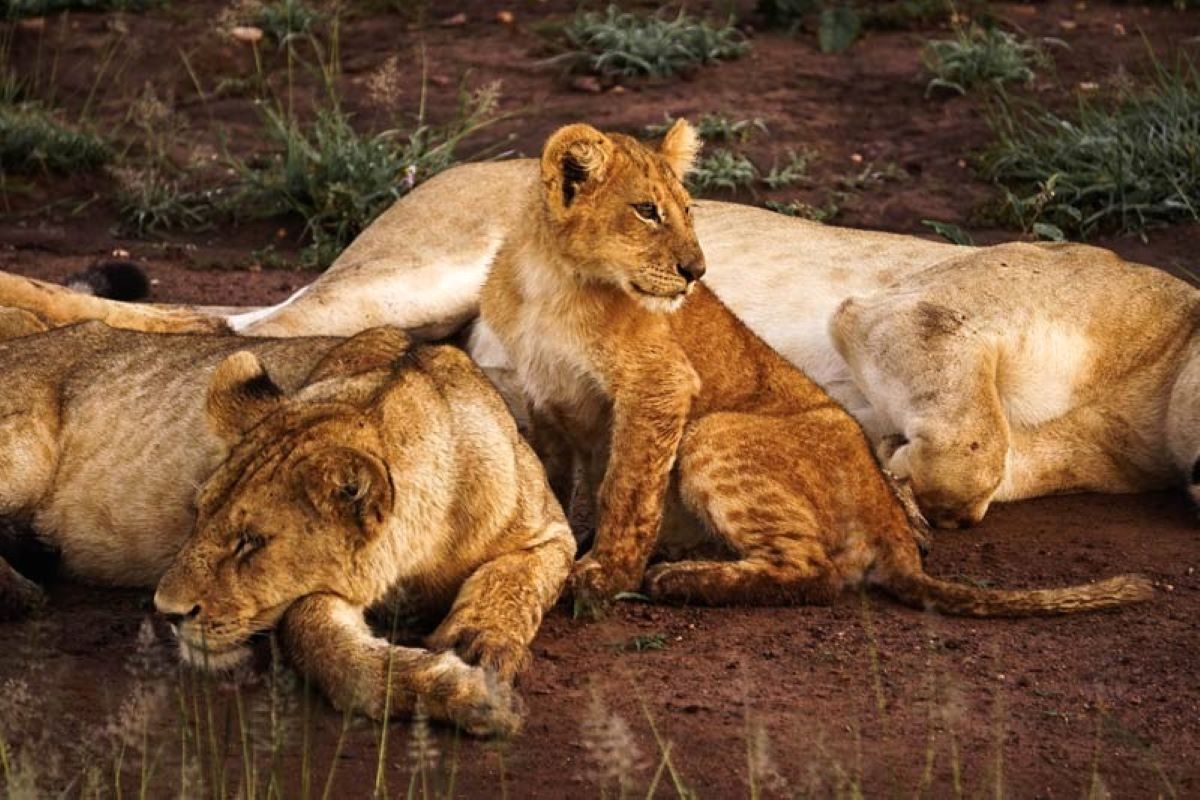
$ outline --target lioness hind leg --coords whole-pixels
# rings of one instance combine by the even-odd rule
[[[508,735],[518,730],[521,720],[517,699],[510,689],[485,670],[465,664],[456,654],[395,646],[373,635],[364,620],[361,609],[334,595],[312,595],[296,601],[284,615],[280,629],[285,651],[302,672],[309,676],[337,708],[362,713],[374,719],[414,713],[419,707],[431,718],[456,724],[467,732],[479,736]]]
[[[656,565],[647,572],[646,588],[652,598],[666,602],[712,605],[764,605],[827,604],[840,590],[837,573],[826,552],[812,508],[789,485],[788,476],[774,476],[760,451],[765,447],[788,447],[788,432],[772,420],[748,415],[718,414],[701,421],[686,434],[679,453],[680,491],[686,505],[741,558],[733,561],[686,561]]]

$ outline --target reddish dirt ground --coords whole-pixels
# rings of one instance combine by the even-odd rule
[[[995,509],[976,531],[939,534],[927,565],[933,573],[1016,587],[1064,584],[1127,571],[1141,571],[1172,587],[1142,608],[1068,619],[963,622],[902,609],[881,597],[848,597],[830,609],[681,610],[626,604],[603,623],[579,624],[561,607],[550,616],[534,647],[537,659],[520,687],[529,711],[524,733],[508,743],[457,742],[443,730],[435,740],[447,762],[457,762],[455,795],[554,797],[601,793],[583,731],[594,693],[630,728],[635,794],[644,794],[662,755],[649,728],[653,719],[685,784],[703,797],[747,796],[751,761],[764,795],[994,795],[998,785],[1011,797],[1190,796],[1200,792],[1200,687],[1194,665],[1200,597],[1200,545],[1194,512],[1180,495],[1054,497]],[[866,190],[846,204],[836,223],[923,234],[922,217],[958,222],[984,242],[1017,236],[980,220],[979,208],[995,195],[961,160],[988,142],[978,97],[925,99],[919,45],[939,29],[870,33],[846,56],[822,55],[811,38],[754,31],[752,54],[672,82],[629,84],[623,92],[577,93],[536,60],[546,53],[537,23],[564,17],[574,2],[512,2],[516,26],[495,23],[493,2],[438,2],[431,26],[416,31],[394,12],[353,16],[342,29],[347,103],[369,120],[365,77],[394,52],[418,75],[415,48],[425,42],[435,119],[451,113],[454,83],[468,69],[472,85],[501,78],[510,118],[468,143],[464,153],[513,136],[509,148],[531,154],[555,125],[583,118],[603,127],[631,130],[672,115],[718,111],[764,119],[770,130],[744,147],[764,170],[790,147],[813,146],[823,155],[814,172],[818,187],[869,162],[898,164],[908,177]],[[105,735],[135,680],[130,673],[140,623],[150,613],[148,593],[110,591],[57,582],[47,611],[36,621],[0,624],[0,730],[32,754],[48,782],[77,794],[84,765],[111,771]],[[147,241],[119,237],[105,176],[10,181],[0,208],[0,269],[58,280],[117,247],[148,265],[155,301],[254,304],[279,300],[312,277],[302,272],[254,268],[269,243],[286,259],[295,255],[300,226],[288,220]],[[192,122],[179,138],[180,152],[214,146],[222,129],[235,151],[253,150],[255,118],[249,98],[200,98],[176,51],[185,51],[209,95],[220,77],[248,73],[250,56],[211,29],[221,3],[195,2],[122,18],[127,42],[93,112],[101,126],[119,129],[131,98],[152,81]],[[1141,6],[1054,2],[993,8],[1028,34],[1063,38],[1071,47],[1055,51],[1056,72],[1023,92],[1066,107],[1071,86],[1094,80],[1105,92],[1125,73],[1138,75],[1148,61],[1140,30],[1159,55],[1196,48],[1200,13]],[[28,72],[56,45],[58,100],[69,109],[81,109],[116,23],[110,15],[78,14],[15,33],[13,57]],[[339,753],[340,715],[316,701],[308,741],[317,793],[336,761],[332,796],[367,796],[377,783],[378,729],[355,720]],[[1099,242],[1139,260],[1186,275],[1196,268],[1199,225],[1152,232],[1148,241],[1112,237]],[[178,784],[179,714],[171,709],[151,729],[154,795]],[[391,725],[383,773],[392,796],[409,787],[409,728]],[[216,688],[215,750],[228,753],[230,794],[240,781],[240,744],[221,720],[235,708],[229,687]],[[300,791],[302,733],[298,722],[280,763],[289,796]],[[732,194],[741,201],[822,197],[818,190]],[[261,679],[242,689],[251,715],[270,695]],[[762,729],[771,758],[747,757]],[[414,108],[419,81],[404,88],[402,106]],[[8,679],[26,682],[33,697],[24,703]],[[453,28],[435,23],[462,11],[469,21]],[[673,797],[676,787],[664,774],[656,794]],[[662,649],[630,650],[639,641]]]

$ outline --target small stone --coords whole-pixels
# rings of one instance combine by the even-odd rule
[[[860,153],[855,152],[850,157],[851,161],[856,164],[861,164],[864,160],[864,156]]]
[[[511,25],[515,23],[515,16],[510,10],[501,10],[496,13],[496,21],[505,25]]]
[[[1058,25],[1065,31],[1072,31],[1076,29],[1078,25],[1076,21],[1068,19],[1060,19]]]
[[[264,34],[262,29],[254,26],[238,26],[230,29],[230,35],[235,39],[244,43],[254,44],[262,40]]]
[[[465,25],[468,21],[468,17],[466,13],[460,12],[442,20],[440,24],[444,27],[455,27]]]
[[[126,259],[130,258],[131,253],[127,250],[122,248],[114,248],[111,252],[111,257],[121,259]]]
[[[1079,91],[1090,92],[1096,91],[1100,88],[1098,83],[1090,81],[1085,81],[1078,84]]]
[[[1119,37],[1123,37],[1127,35],[1127,31],[1125,27],[1122,23],[1118,22],[1114,24],[1112,30],[1114,35]]]

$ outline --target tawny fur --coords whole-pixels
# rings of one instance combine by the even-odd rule
[[[1002,592],[949,583],[925,576],[908,514],[874,460],[866,435],[845,410],[744,326],[697,278],[705,270],[678,164],[627,137],[576,124],[558,131],[546,142],[539,185],[528,197],[524,219],[500,249],[482,294],[482,316],[511,355],[540,425],[552,424],[600,482],[597,491],[598,526],[594,550],[574,567],[571,583],[578,599],[594,604],[642,586],[657,601],[717,604],[825,603],[847,587],[873,582],[907,604],[958,614],[987,616],[1060,613],[1109,607],[1149,598],[1147,580],[1130,574],[1080,588]],[[667,562],[645,571],[664,522],[664,511],[680,505],[735,554],[734,560]],[[691,133],[681,122],[668,133],[661,152],[677,153],[673,140]]]
[[[390,711],[404,714],[421,697],[430,713],[478,733],[510,733],[520,720],[506,685],[529,661],[528,645],[568,576],[574,542],[533,452],[524,444],[498,395],[466,356],[452,347],[416,347],[397,329],[371,329],[352,339],[256,339],[208,335],[155,336],[88,323],[0,343],[0,514],[32,520],[37,535],[61,551],[64,568],[79,579],[115,585],[154,586],[159,610],[179,616],[180,651],[197,666],[223,667],[240,660],[250,636],[280,624],[290,654],[339,705],[379,717],[392,675]],[[371,635],[363,619],[366,609],[387,610],[400,599],[444,619],[426,643],[441,654],[392,646]],[[37,603],[41,592],[0,560],[0,603],[10,615]]]
[[[970,249],[914,237],[822,225],[741,204],[696,201],[695,228],[712,267],[705,282],[754,332],[818,383],[859,420],[890,466],[907,474],[935,524],[955,526],[976,521],[991,502],[1073,491],[1127,492],[1185,486],[1200,500],[1200,485],[1192,482],[1200,452],[1200,349],[1193,325],[1200,292],[1164,272],[1120,259],[1108,250],[1078,245],[1002,245]],[[539,179],[536,160],[459,165],[421,185],[373,222],[318,279],[275,307],[256,310],[212,310],[237,331],[255,335],[351,335],[371,325],[394,324],[422,337],[446,336],[474,319],[489,264],[504,238],[520,223],[528,193]],[[113,303],[12,276],[0,276],[0,303],[25,307],[59,322],[94,317],[127,327],[154,329],[196,321],[199,310]],[[484,326],[473,325],[468,349],[519,411],[520,393],[509,356]],[[945,384],[933,403],[922,386],[931,363]],[[958,431],[966,428],[980,449],[963,451]],[[1144,365],[1144,369],[1108,369],[1115,363]]]

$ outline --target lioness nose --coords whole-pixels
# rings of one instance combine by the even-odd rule
[[[695,262],[690,264],[677,263],[676,268],[678,274],[690,283],[700,279],[704,275],[706,268],[704,262]]]
[[[178,624],[188,619],[193,618],[199,615],[201,608],[199,604],[190,604],[174,602],[160,593],[156,593],[154,599],[156,610],[173,624]]]

